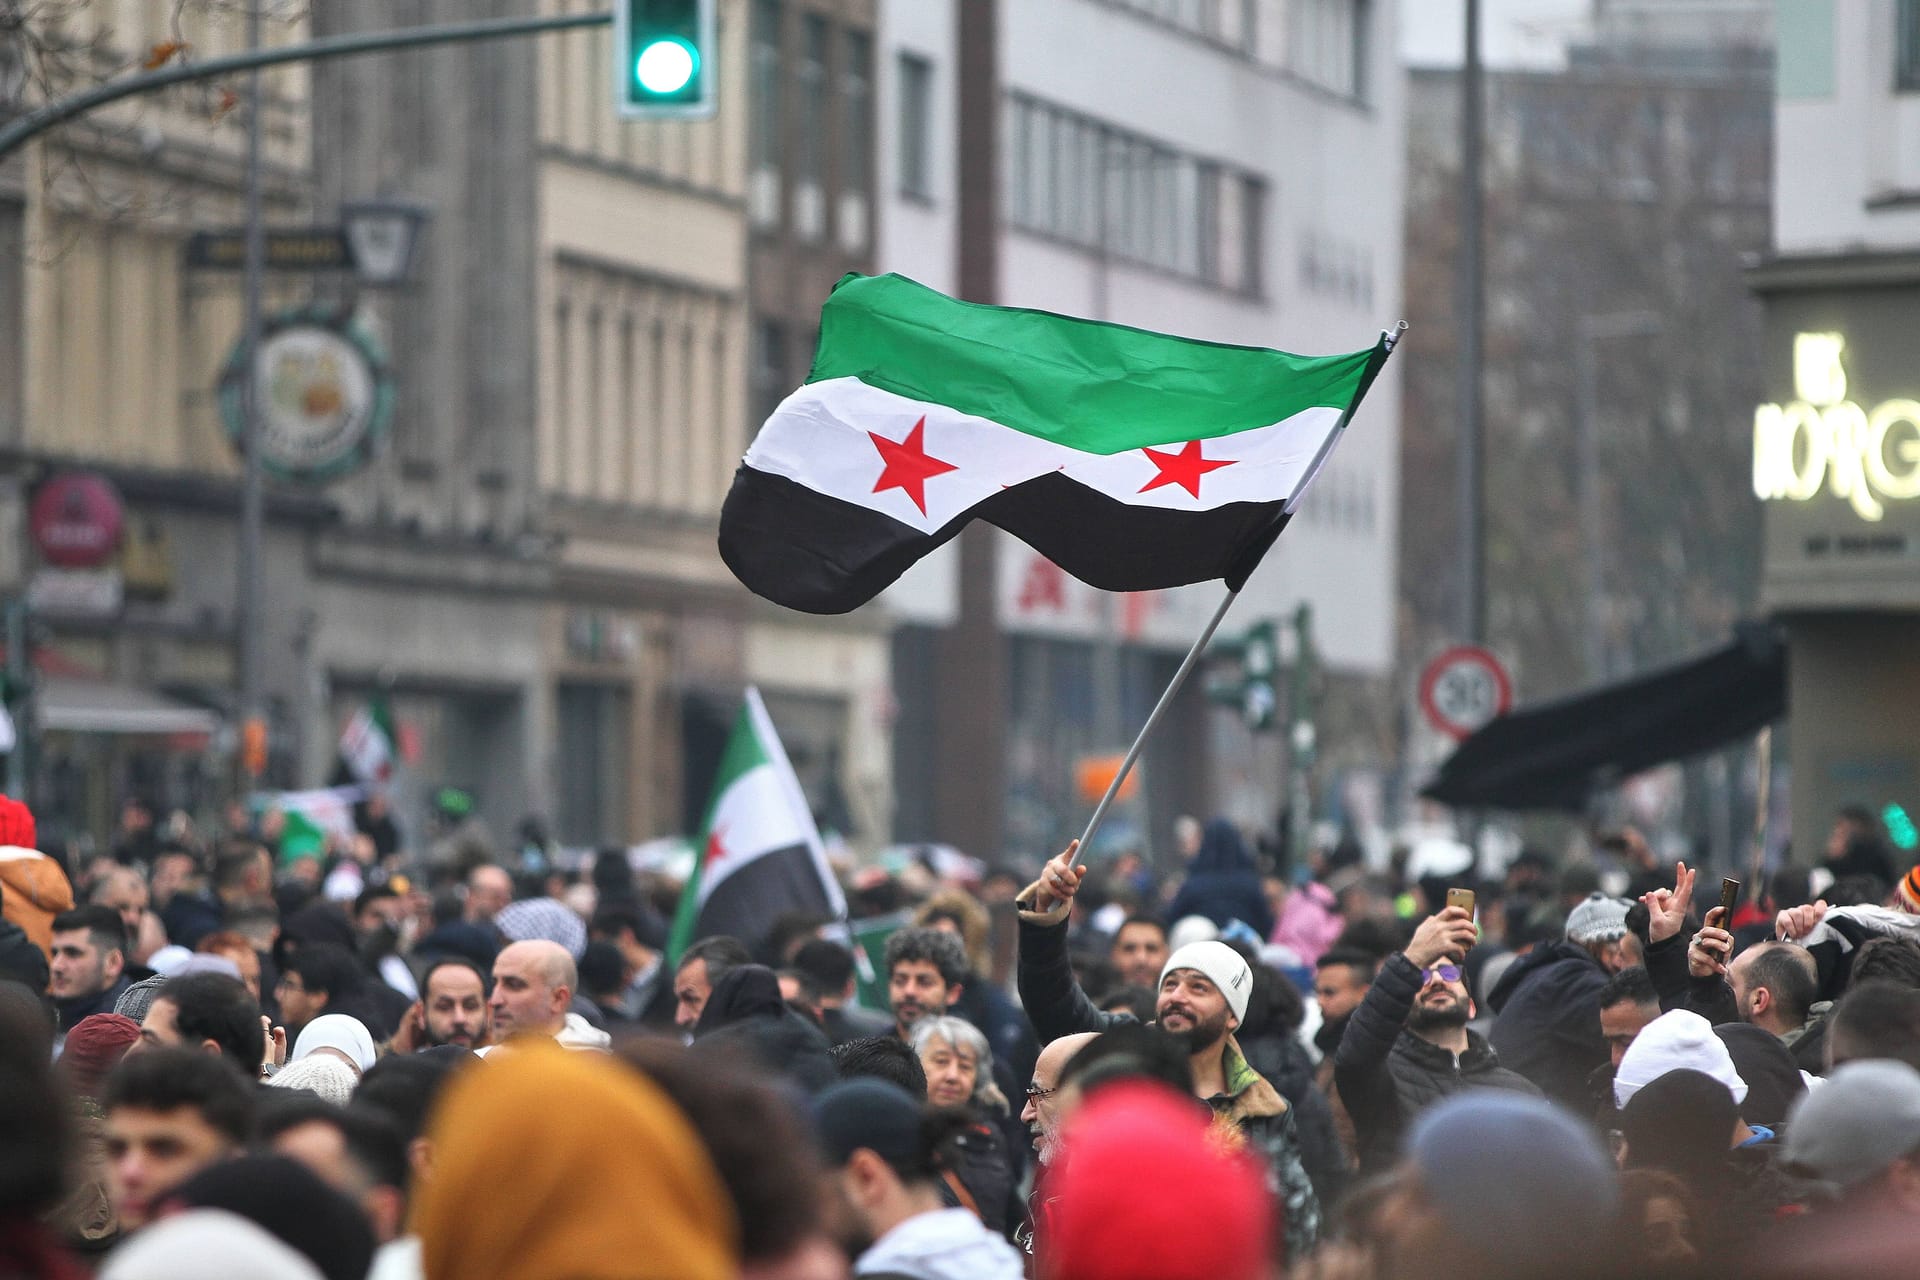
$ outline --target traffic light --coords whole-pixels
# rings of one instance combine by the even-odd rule
[[[1273,621],[1255,623],[1241,638],[1221,640],[1216,651],[1223,657],[1238,660],[1238,671],[1221,671],[1209,680],[1206,692],[1210,700],[1237,708],[1250,730],[1261,731],[1273,728],[1278,714],[1277,679],[1280,660],[1278,632]]]
[[[615,110],[625,118],[693,118],[709,116],[715,111],[715,0],[618,0],[615,10]]]
[[[1279,663],[1278,640],[1274,624],[1262,621],[1246,633],[1241,652],[1243,677],[1241,692],[1241,711],[1248,728],[1258,731],[1272,728],[1277,717],[1278,707],[1276,680]]]

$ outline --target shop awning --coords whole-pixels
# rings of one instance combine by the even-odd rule
[[[212,735],[220,726],[220,717],[214,712],[191,706],[153,691],[117,683],[64,676],[43,675],[36,681],[36,705],[42,730],[131,735]]]
[[[1686,662],[1582,693],[1516,710],[1465,739],[1420,794],[1455,807],[1580,811],[1593,791],[1655,766],[1709,751],[1751,735],[1786,715],[1786,643],[1783,635],[1769,624],[1753,623],[1738,627],[1733,644]]]

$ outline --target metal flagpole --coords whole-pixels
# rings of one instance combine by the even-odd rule
[[[1079,840],[1078,850],[1080,857],[1090,853],[1092,838],[1142,750],[1145,741],[1194,667],[1239,593],[1237,588],[1228,591],[1198,638],[1188,652],[1131,745],[1113,779],[1092,814]],[[1380,340],[1384,357],[1390,355],[1407,326],[1402,320],[1394,329],[1383,331]]]
[[[1237,596],[1238,590],[1229,590],[1199,637],[1190,649],[1127,752],[1112,781],[1094,811],[1080,839],[1079,849],[1083,855],[1090,850],[1092,837],[1136,761],[1146,739],[1196,663]]]

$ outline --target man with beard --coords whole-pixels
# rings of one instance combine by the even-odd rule
[[[409,1053],[450,1045],[473,1049],[487,1044],[490,1030],[490,982],[477,965],[461,957],[440,958],[428,967],[421,979],[422,997],[406,1014],[390,1045],[394,1053]]]
[[[884,958],[888,974],[890,1003],[893,1010],[896,1036],[910,1041],[913,1027],[926,1017],[944,1015],[960,996],[968,970],[963,942],[953,933],[932,927],[900,929],[888,938]]]
[[[1248,1146],[1266,1158],[1272,1184],[1284,1207],[1289,1257],[1299,1261],[1313,1247],[1318,1231],[1319,1206],[1301,1159],[1291,1104],[1247,1063],[1232,1034],[1245,1016],[1253,984],[1252,969],[1238,953],[1221,942],[1191,943],[1171,953],[1159,972],[1155,1002],[1156,1024],[1183,1042],[1190,1054],[1194,1094],[1209,1106],[1219,1123],[1236,1127]],[[1090,1002],[1073,977],[1066,944],[1068,914],[1087,869],[1073,864],[1077,841],[1045,866],[1040,877],[1016,898],[1020,923],[1017,980],[1022,1003],[1045,1045],[1075,1032],[1104,1031],[1134,1019],[1130,1014],[1101,1012]]]
[[[881,1080],[860,1079],[841,1082],[824,1091],[813,1103],[814,1129],[829,1172],[834,1226],[853,1263],[853,1275],[906,1280],[1016,1280],[1023,1275],[1022,1257],[1006,1241],[988,1230],[971,1209],[947,1207],[942,1196],[941,1147],[968,1122],[962,1112],[923,1113],[919,1099]]]
[[[1421,923],[1405,950],[1387,957],[1349,1021],[1335,1056],[1335,1081],[1355,1127],[1362,1174],[1382,1171],[1396,1159],[1403,1134],[1419,1111],[1451,1094],[1469,1088],[1498,1088],[1533,1094],[1539,1091],[1523,1077],[1502,1067],[1487,1041],[1466,1027],[1475,1010],[1459,962],[1476,939],[1476,929],[1468,911],[1450,906]]]
[[[1134,915],[1124,921],[1115,936],[1108,958],[1126,985],[1153,990],[1169,952],[1166,927],[1159,919],[1145,915]]]
[[[120,915],[106,906],[91,905],[62,913],[52,921],[50,988],[59,1017],[62,1037],[88,1015],[111,1012],[129,984],[124,972],[128,943]]]

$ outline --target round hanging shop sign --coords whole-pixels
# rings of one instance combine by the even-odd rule
[[[275,316],[264,325],[257,359],[249,361],[244,340],[236,345],[223,372],[219,389],[220,412],[231,440],[240,449],[245,429],[241,378],[250,363],[254,371],[262,465],[283,479],[312,482],[324,481],[356,470],[367,462],[390,420],[394,397],[394,381],[383,352],[371,336],[339,315],[304,311]]]

